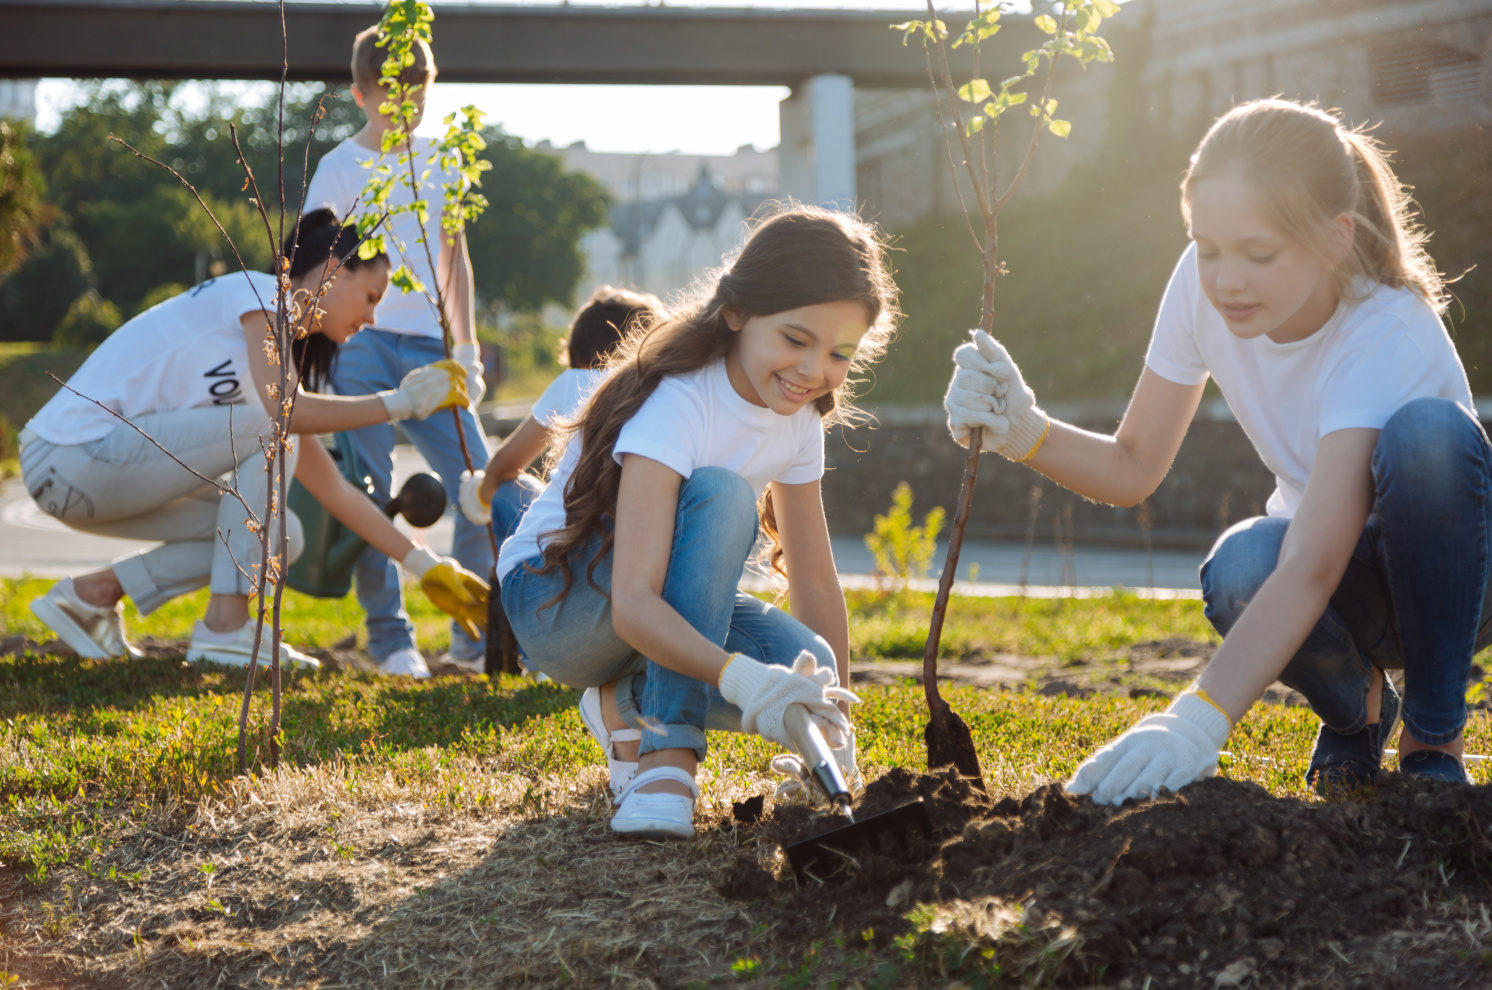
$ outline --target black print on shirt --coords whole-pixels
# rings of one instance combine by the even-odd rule
[[[237,375],[231,368],[232,359],[230,358],[204,374],[204,378],[217,379],[207,386],[214,405],[230,405],[245,402]]]

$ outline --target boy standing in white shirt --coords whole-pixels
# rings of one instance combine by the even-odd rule
[[[475,313],[472,270],[464,235],[449,240],[440,227],[443,185],[456,177],[439,167],[430,139],[412,136],[420,197],[430,206],[424,232],[435,267],[431,271],[416,215],[406,212],[390,218],[390,260],[407,266],[433,296],[440,284],[453,339],[452,356],[468,370],[468,386],[474,405],[485,392],[474,335]],[[377,308],[374,323],[342,347],[331,380],[339,395],[361,395],[396,387],[408,371],[445,357],[441,320],[424,294],[390,291]],[[367,163],[380,157],[384,132],[398,125],[378,111],[387,91],[379,82],[386,50],[377,47],[377,26],[359,32],[353,45],[351,94],[368,119],[365,127],[323,156],[307,189],[306,208],[328,207],[345,219],[356,207],[370,171]],[[370,547],[359,560],[356,573],[356,594],[367,615],[368,650],[386,672],[428,677],[428,668],[416,648],[413,626],[404,610],[399,569],[388,557]],[[464,464],[454,417],[443,413],[401,427],[444,482],[450,503],[457,504]],[[359,458],[372,479],[378,500],[389,499],[395,430],[387,423],[350,431]],[[456,512],[452,554],[468,571],[488,575],[493,561],[488,533]],[[436,72],[432,51],[420,40],[414,47],[415,64],[405,69],[404,84],[417,86],[409,97],[422,109]],[[485,643],[470,638],[453,624],[448,660],[480,670]],[[485,459],[486,448],[481,427],[471,408],[459,411],[467,447],[475,459]],[[410,204],[415,195],[406,176],[390,197],[393,205]],[[386,165],[407,170],[395,163],[401,149],[388,154]]]

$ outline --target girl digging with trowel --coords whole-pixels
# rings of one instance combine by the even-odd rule
[[[1206,616],[1226,639],[1195,684],[1162,714],[1147,717],[1082,763],[1067,788],[1106,804],[1174,789],[1213,773],[1230,729],[1276,678],[1302,693],[1322,721],[1306,780],[1320,791],[1371,782],[1400,720],[1399,770],[1407,774],[1466,782],[1461,758],[1465,684],[1473,654],[1492,640],[1488,571],[1492,556],[1492,449],[1477,419],[1464,370],[1440,317],[1448,301],[1405,192],[1376,140],[1311,105],[1266,99],[1240,106],[1218,120],[1197,148],[1182,184],[1182,209],[1191,237],[1164,295],[1141,379],[1115,436],[1094,435],[1046,416],[1005,348],[983,333],[955,353],[957,367],[945,401],[954,437],[965,443],[973,426],[983,426],[983,447],[1025,464],[1090,499],[1129,507],[1150,496],[1167,473],[1211,376],[1278,483],[1265,515],[1236,524],[1220,536],[1200,570]],[[1383,670],[1403,669],[1402,698]]]
[[[164,542],[159,547],[123,556],[107,568],[62,580],[30,605],[32,612],[82,657],[139,655],[125,638],[121,598],[128,595],[145,615],[177,596],[208,585],[213,593],[204,616],[194,627],[186,659],[246,666],[255,634],[247,597],[260,562],[260,539],[246,527],[244,505],[182,467],[178,460],[209,479],[230,475],[252,510],[264,514],[267,481],[260,438],[271,431],[267,411],[275,400],[254,383],[274,381],[264,346],[268,311],[278,293],[273,274],[245,273],[214,278],[139,315],[110,335],[21,433],[21,467],[27,490],[42,509],[71,527],[88,533]],[[301,304],[315,299],[326,272],[336,271],[325,293],[300,316],[305,333],[292,342],[302,386],[290,423],[294,433],[315,434],[414,417],[466,402],[464,369],[446,361],[415,370],[395,389],[369,396],[319,396],[339,346],[368,322],[389,281],[388,258],[358,259],[356,234],[326,209],[306,214],[284,246],[291,284]],[[401,560],[436,604],[478,632],[485,615],[486,582],[407,540],[368,497],[343,479],[327,451],[311,437],[290,454],[296,478],[330,513],[372,545]],[[293,512],[287,518],[288,566],[299,555],[302,530]],[[282,644],[280,661],[315,668],[316,660]]]
[[[825,427],[843,418],[852,373],[882,354],[895,314],[894,288],[876,232],[853,216],[796,206],[760,223],[733,262],[671,314],[631,331],[610,363],[611,373],[581,413],[562,452],[554,452],[549,484],[502,547],[497,568],[505,611],[528,664],[559,682],[586,688],[580,712],[609,760],[618,809],[610,826],[621,835],[683,839],[692,836],[697,764],[705,756],[707,727],[751,732],[792,747],[796,705],[824,732],[852,789],[857,775],[853,732],[847,717],[848,625],[820,495]],[[787,577],[793,615],[736,590],[760,527],[773,542],[772,565]]]

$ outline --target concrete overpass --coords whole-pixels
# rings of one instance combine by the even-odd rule
[[[891,11],[748,9],[647,6],[515,6],[488,4],[435,4],[434,35],[441,81],[507,83],[786,85],[794,90],[782,109],[783,191],[803,200],[844,206],[855,203],[853,87],[915,88],[927,85],[921,46],[904,45],[889,24],[926,14],[925,10]],[[265,0],[0,0],[0,77],[111,77],[169,79],[279,79],[281,69],[281,28],[278,4]],[[376,21],[382,4],[290,2],[285,7],[289,79],[342,82],[347,79],[350,41],[356,32]],[[988,44],[1019,51],[1033,46],[1041,37],[1029,23],[1014,21]],[[1013,63],[1007,52],[997,64]],[[945,19],[956,29],[962,19]]]
[[[814,74],[844,74],[861,86],[910,87],[926,82],[921,48],[903,45],[888,24],[925,14],[910,2],[908,11],[742,9],[657,6],[516,6],[489,4],[435,4],[434,32],[442,80],[461,82],[718,84],[794,86]],[[198,79],[278,79],[282,62],[278,5],[264,0],[0,0],[0,77],[106,77]],[[346,77],[350,37],[377,20],[380,3],[286,3],[291,80],[340,80]],[[1004,31],[996,42],[1025,31]]]

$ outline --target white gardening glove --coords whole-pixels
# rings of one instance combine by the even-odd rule
[[[800,793],[812,804],[824,803],[824,795],[810,779],[810,772],[804,760],[796,752],[775,756],[771,762],[771,770],[788,778],[779,783],[774,794],[774,803],[787,802]],[[831,748],[853,799],[864,793],[865,785],[856,761],[856,744],[853,728],[850,729],[848,741],[843,745]]]
[[[982,450],[997,452],[1014,461],[1024,461],[1034,453],[1046,436],[1050,418],[1037,406],[1034,394],[1024,381],[1019,370],[1004,347],[982,330],[972,330],[973,341],[960,346],[954,353],[956,369],[944,400],[951,434],[960,445],[968,446],[970,432],[975,427],[983,427]]]
[[[484,368],[480,356],[479,344],[473,342],[463,342],[452,345],[452,357],[466,372],[466,383],[467,393],[473,406],[479,405],[485,396]]]
[[[491,503],[481,501],[480,488],[485,478],[485,470],[478,470],[474,472],[463,472],[459,491],[458,502],[463,513],[469,521],[478,526],[488,526],[491,522]]]
[[[1162,788],[1173,791],[1216,772],[1219,753],[1231,730],[1229,718],[1213,704],[1191,691],[1181,695],[1166,712],[1146,717],[1114,741],[1095,752],[1079,768],[1066,787],[1071,794],[1091,794],[1095,803],[1117,805],[1132,797],[1152,797]]]
[[[414,369],[403,378],[398,388],[377,393],[385,408],[390,422],[407,419],[424,419],[439,409],[466,406],[468,402],[464,370],[452,360],[447,359]]]
[[[791,669],[782,666],[761,663],[742,654],[734,653],[721,674],[719,688],[726,700],[741,709],[743,731],[755,733],[785,748],[792,749],[794,744],[784,725],[784,715],[789,704],[802,704],[823,733],[826,741],[832,747],[842,746],[853,739],[853,731],[847,718],[834,702],[839,699],[858,703],[858,696],[837,685],[837,675],[832,667],[819,667],[813,654],[805,650],[798,655]]]

